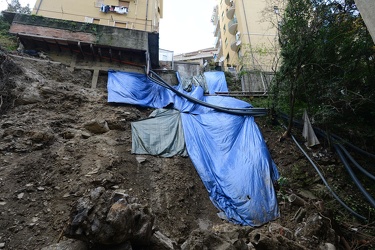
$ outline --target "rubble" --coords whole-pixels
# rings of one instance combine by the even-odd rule
[[[137,203],[135,199],[126,194],[116,191],[107,191],[102,187],[98,187],[90,192],[90,194],[78,200],[71,211],[69,224],[64,233],[64,236],[77,239],[94,244],[111,245],[121,244],[129,241],[134,245],[148,246],[152,235],[152,228],[154,224],[155,216],[149,207]]]
[[[284,176],[288,178],[290,173],[297,181],[286,189],[282,186],[278,193],[281,215],[279,219],[258,228],[230,224],[221,220],[217,215],[218,211],[211,202],[205,188],[189,158],[178,157],[164,158],[131,154],[131,122],[148,117],[152,110],[129,105],[108,105],[105,89],[91,89],[91,71],[69,71],[67,66],[40,61],[32,63],[25,59],[7,59],[7,63],[3,65],[2,70],[11,73],[0,76],[8,78],[0,83],[0,88],[7,84],[6,93],[13,93],[3,104],[0,115],[0,249],[41,249],[45,250],[60,249],[70,250],[103,249],[135,250],[141,245],[146,250],[205,249],[333,249],[339,246],[339,232],[334,230],[333,219],[327,211],[330,204],[324,200],[327,196],[324,185],[319,184],[313,171],[309,171],[308,164],[287,139],[281,143],[274,139],[279,131],[272,132],[268,127],[261,127],[273,158]],[[298,195],[303,201],[294,205],[287,200],[291,194]],[[351,225],[357,229],[354,236],[358,237],[361,227],[357,225]]]

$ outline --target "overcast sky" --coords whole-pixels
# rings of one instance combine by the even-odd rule
[[[176,54],[199,50],[213,47],[214,40],[213,33],[214,28],[210,20],[216,1],[214,0],[164,0],[164,16],[160,23],[160,39],[159,44],[160,48],[173,51]],[[22,6],[29,4],[31,9],[34,7],[36,0],[19,0]],[[0,10],[3,10],[7,8],[6,0],[0,0]]]

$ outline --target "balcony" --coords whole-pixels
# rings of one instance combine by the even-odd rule
[[[233,5],[227,9],[226,14],[226,15],[228,19],[232,19],[234,16],[235,11],[235,7],[233,3]]]
[[[229,6],[231,6],[233,2],[233,0],[225,0],[225,3]]]
[[[237,51],[241,44],[241,40],[234,40],[231,44],[230,46],[233,51],[237,52]]]
[[[236,18],[232,19],[230,22],[229,20],[228,26],[228,30],[230,34],[235,35],[237,30],[238,23]]]

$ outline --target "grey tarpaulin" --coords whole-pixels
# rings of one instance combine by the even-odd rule
[[[177,155],[188,156],[186,149],[181,119],[179,111],[171,109],[157,109],[150,114],[149,118],[131,123],[132,131],[132,153],[137,154],[144,154],[159,155],[165,157],[170,157]]]

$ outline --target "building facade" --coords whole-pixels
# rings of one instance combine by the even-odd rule
[[[163,14],[163,0],[78,0],[62,0],[58,1],[54,0],[37,0],[31,14],[57,19],[68,20],[78,22],[83,22],[115,27],[122,28],[132,29],[149,32],[159,32],[159,21]]]
[[[207,66],[214,58],[214,54],[216,53],[216,48],[205,48],[207,49],[203,49],[186,53],[178,54],[174,56],[174,61],[186,62],[195,63],[199,63],[200,66],[203,67]]]
[[[216,38],[215,47],[217,50],[215,54],[216,60],[224,70],[237,72],[245,70],[250,71],[272,72],[276,66],[275,64],[278,53],[278,42],[277,35],[278,20],[280,20],[279,11],[282,7],[284,0],[271,0],[267,1],[263,0],[243,1],[245,0],[218,0],[218,4],[214,8],[211,20],[215,27],[214,34]]]

